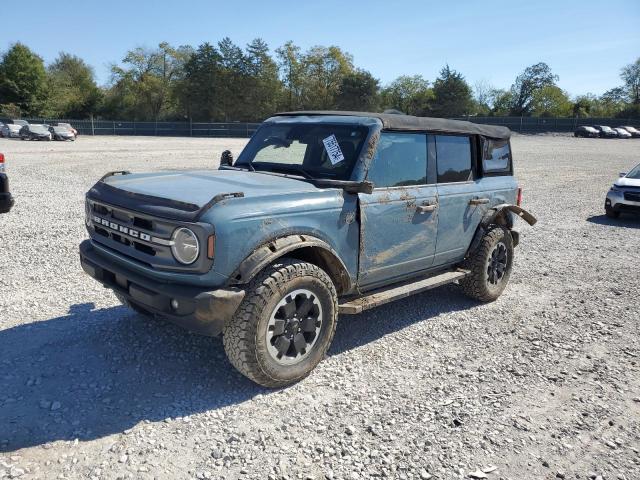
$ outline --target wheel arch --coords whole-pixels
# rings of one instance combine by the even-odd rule
[[[514,247],[518,245],[519,241],[519,233],[513,230],[513,216],[508,213],[512,213],[521,218],[532,226],[537,223],[537,219],[530,213],[524,209],[516,205],[510,204],[500,204],[487,211],[480,222],[465,256],[465,258],[469,258],[477,249],[483,237],[491,227],[493,225],[498,225],[507,228],[510,232],[513,239]]]
[[[230,285],[241,285],[249,283],[258,273],[276,260],[285,256],[312,263],[325,271],[331,277],[339,296],[351,290],[352,282],[347,268],[337,253],[328,243],[314,236],[303,234],[296,234],[277,238],[261,245],[242,261],[230,278]]]

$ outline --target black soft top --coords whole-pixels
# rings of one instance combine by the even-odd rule
[[[421,117],[399,114],[364,112],[338,111],[295,111],[277,113],[273,116],[350,116],[376,118],[382,122],[384,129],[392,130],[417,131],[479,135],[496,139],[506,139],[510,138],[511,132],[507,127],[472,123],[472,122],[429,117]]]

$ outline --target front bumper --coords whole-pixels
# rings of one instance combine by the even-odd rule
[[[153,313],[158,314],[187,329],[203,335],[218,336],[234,315],[245,295],[245,291],[237,288],[225,288],[209,290],[196,287],[163,283],[150,279],[119,265],[114,264],[100,254],[89,239],[80,244],[80,259],[83,270],[97,281]],[[174,299],[177,303],[177,308],[171,307]]]
[[[605,209],[610,209],[615,212],[621,212],[640,213],[640,191],[610,190],[607,194],[605,202]]]

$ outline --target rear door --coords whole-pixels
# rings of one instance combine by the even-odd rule
[[[382,132],[377,150],[369,169],[368,178],[375,186],[373,194],[359,194],[361,223],[361,246],[359,258],[359,285],[372,286],[390,282],[430,267],[435,253],[438,218],[437,187],[427,180],[427,134],[421,133]]]
[[[475,171],[476,146],[475,137],[459,135],[434,135],[437,166],[437,191],[439,199],[439,219],[434,266],[452,263],[462,260],[471,242],[473,236],[491,200],[482,194],[480,180],[476,178]]]

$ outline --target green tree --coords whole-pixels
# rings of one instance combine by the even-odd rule
[[[550,68],[546,63],[540,62],[540,63],[527,67],[516,79],[511,88],[512,101],[510,111],[510,115],[523,116],[530,115],[535,92],[547,86],[553,86],[558,79],[558,76],[553,74]]]
[[[621,78],[623,79],[632,103],[636,105],[640,105],[640,57],[635,62],[626,66],[622,69]]]
[[[218,119],[223,115],[218,100],[219,93],[218,83],[221,76],[221,56],[215,47],[209,43],[205,42],[194,52],[184,66],[184,77],[178,84],[176,90],[184,116],[198,120],[211,121]]]
[[[126,118],[131,118],[137,120],[157,120],[175,115],[175,89],[184,71],[184,65],[192,53],[191,47],[185,46],[177,49],[162,41],[156,49],[137,48],[128,52],[122,62],[124,66],[112,65],[112,86],[107,95],[106,104],[106,111],[114,115],[122,114]]]
[[[497,116],[504,116],[509,115],[513,101],[513,97],[512,92],[507,90],[501,89],[492,89],[490,93],[490,103],[492,106],[490,114]]]
[[[47,98],[46,73],[42,59],[23,44],[17,42],[3,55],[0,64],[0,105],[11,104],[19,108],[23,115],[39,115],[44,108]]]
[[[93,69],[79,57],[66,53],[60,53],[58,57],[47,69],[50,95],[47,110],[47,114],[54,117],[77,118],[86,118],[96,112],[102,97],[102,93],[95,82]]]
[[[334,108],[343,78],[354,71],[353,60],[352,56],[335,46],[326,47],[322,46],[316,46],[309,49],[302,58],[302,98],[303,108],[320,110]]]
[[[349,111],[376,111],[379,103],[379,81],[371,75],[371,73],[365,70],[357,70],[352,73],[345,75],[342,80],[336,100],[336,108]]]
[[[557,117],[567,117],[571,115],[573,111],[573,105],[570,100],[567,93],[555,85],[548,85],[535,91],[531,103],[531,112],[534,116]]]
[[[247,109],[245,113],[246,118],[253,121],[262,120],[273,113],[277,110],[278,103],[282,95],[283,86],[279,78],[278,66],[274,60],[270,55],[268,46],[262,39],[256,38],[246,47],[246,59],[248,72],[247,85]]]
[[[433,91],[429,86],[429,82],[420,75],[412,76],[400,76],[381,91],[381,101],[384,109],[396,109],[406,114],[413,115],[426,115],[430,109],[430,105],[433,100]]]
[[[433,99],[430,110],[432,115],[438,117],[457,117],[471,113],[473,106],[473,100],[471,88],[460,73],[452,69],[447,64],[440,72],[440,76],[435,80],[433,88]]]
[[[283,108],[290,111],[301,108],[302,94],[304,71],[300,49],[291,41],[289,41],[282,46],[276,49],[277,60],[281,77],[286,93],[283,100]]]

